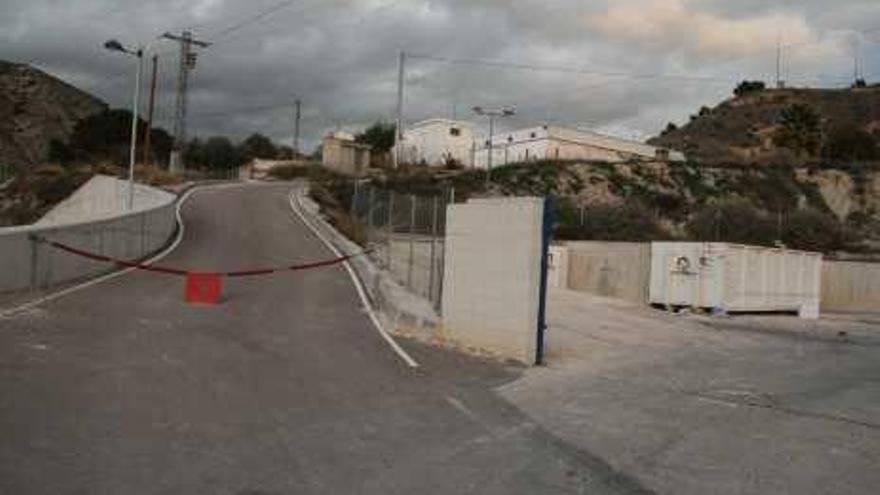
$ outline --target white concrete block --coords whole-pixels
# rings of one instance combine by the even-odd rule
[[[543,215],[543,200],[539,198],[475,199],[466,204],[457,204],[448,206],[443,300],[442,304],[444,325],[449,335],[456,341],[530,364],[534,361],[537,338],[538,309],[540,293],[540,265]]]

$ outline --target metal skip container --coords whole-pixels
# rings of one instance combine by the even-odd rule
[[[806,318],[819,318],[822,255],[818,253],[724,243],[654,242],[652,246],[649,299],[651,304],[705,308],[733,312],[769,312],[794,311]]]

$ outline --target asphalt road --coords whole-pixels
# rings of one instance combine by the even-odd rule
[[[402,345],[422,364],[416,371],[406,366],[370,324],[344,267],[226,282],[224,303],[214,308],[184,305],[182,279],[147,273],[133,273],[93,287],[0,322],[0,494],[112,494],[473,493],[646,493],[636,482],[612,469],[600,459],[556,439],[494,393],[494,388],[515,378],[522,371],[403,341]],[[332,255],[291,213],[287,199],[290,185],[213,188],[195,193],[183,210],[187,230],[182,244],[161,264],[202,270],[230,270],[326,259]]]

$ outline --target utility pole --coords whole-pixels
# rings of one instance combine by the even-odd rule
[[[143,162],[144,166],[149,166],[151,163],[151,139],[153,119],[154,114],[155,96],[157,84],[157,69],[158,55],[154,54],[152,58],[152,71],[147,120],[147,125],[145,131],[144,141]]]
[[[177,93],[174,122],[174,142],[172,148],[169,170],[173,173],[180,173],[184,168],[181,155],[186,139],[186,121],[189,72],[195,68],[197,54],[193,52],[193,45],[204,48],[209,47],[210,43],[205,42],[194,39],[191,31],[185,30],[179,35],[165,33],[162,38],[177,41],[180,45],[180,62],[177,83]]]
[[[293,148],[294,150],[294,158],[297,159],[300,155],[300,133],[301,111],[301,100],[296,98],[295,103],[294,128]]]
[[[777,89],[784,89],[784,84],[781,77],[782,49],[781,40],[778,37],[777,41],[776,58],[776,85]]]
[[[398,80],[397,103],[396,130],[394,168],[399,169],[401,164],[402,142],[404,134],[403,129],[404,95],[405,73],[405,67],[406,55],[404,51],[400,51],[398,62]]]
[[[860,62],[861,54],[861,40],[857,34],[854,39],[854,87],[859,87],[859,83],[863,78],[861,72]]]

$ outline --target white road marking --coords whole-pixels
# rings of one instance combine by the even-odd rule
[[[406,364],[412,368],[418,368],[418,364],[392,337],[383,327],[374,309],[370,303],[362,283],[347,259],[343,264],[344,265],[353,283],[371,322],[383,338]],[[296,191],[292,191],[289,198],[290,205],[292,210],[313,234],[327,246],[330,251],[337,257],[342,257],[343,255],[330,240],[325,237],[305,216],[301,211],[302,206]]]
[[[476,417],[470,409],[466,407],[464,403],[460,400],[454,397],[446,396],[446,401],[451,405],[459,412],[465,416],[469,419],[475,422],[479,422]]]
[[[113,272],[95,279],[55,292],[13,308],[0,311],[0,319],[9,318],[15,315],[35,308],[46,303],[116,278],[136,270],[138,268],[128,268]],[[172,245],[154,257],[142,263],[147,264],[153,264],[163,259],[173,252],[182,241],[185,230],[180,209],[193,193],[200,190],[209,190],[224,186],[204,186],[189,189],[177,203],[175,213],[178,226],[178,233]]]

